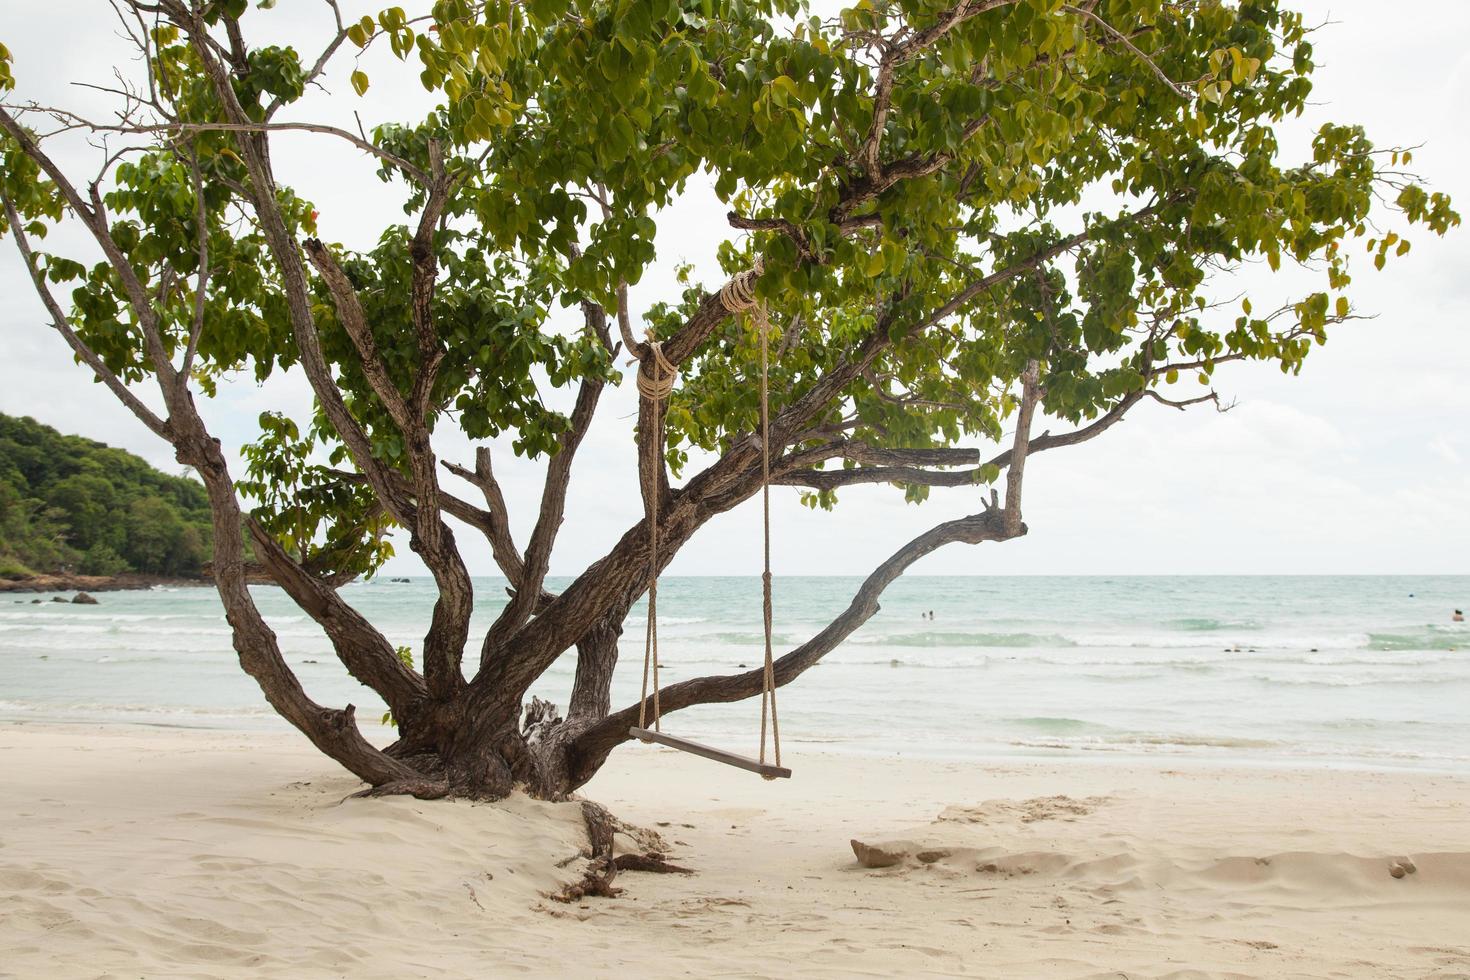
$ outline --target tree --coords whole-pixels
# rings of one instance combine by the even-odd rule
[[[114,122],[12,100],[1,106],[6,223],[53,323],[81,362],[202,478],[213,517],[213,566],[241,663],[273,706],[327,754],[380,791],[499,797],[519,783],[556,798],[584,783],[628,734],[639,705],[612,708],[609,691],[621,625],[650,578],[712,518],[760,492],[754,324],[731,300],[747,290],[772,320],[771,479],[828,508],[847,486],[891,483],[916,502],[940,486],[975,496],[977,512],[921,533],[873,571],[835,621],[776,661],[776,683],[789,684],[871,617],[884,588],[919,558],[949,543],[1001,542],[1023,534],[1022,481],[1029,456],[1096,438],[1145,401],[1177,408],[1214,402],[1216,368],[1249,358],[1295,373],[1329,327],[1351,317],[1349,246],[1365,243],[1376,266],[1407,251],[1406,225],[1442,234],[1459,221],[1448,200],[1403,173],[1409,152],[1377,149],[1355,125],[1322,125],[1305,160],[1288,160],[1275,128],[1307,107],[1314,50],[1302,18],[1274,0],[865,0],[827,20],[793,0],[528,0],[436,0],[428,13],[341,18],[315,58],[246,38],[271,20],[241,0],[114,0],[147,71],[121,89]],[[652,560],[647,517],[557,595],[544,586],[578,448],[614,371],[620,342],[654,381],[660,357],[680,373],[668,398],[643,398],[636,426],[641,491],[661,544]],[[273,174],[271,140],[288,129],[351,142],[407,197],[408,224],[388,222],[375,248],[358,253],[315,239],[315,211]],[[347,670],[387,701],[401,737],[381,752],[360,735],[352,710],[321,707],[301,688],[245,586],[241,526],[276,582],[325,630]],[[658,211],[705,179],[730,207],[724,288],[688,287],[652,309],[638,340],[626,297],[655,257]],[[342,54],[386,42],[443,101],[429,117],[361,133],[290,114],[307,87],[345,75],[360,97],[372,82]],[[392,528],[403,528],[439,592],[415,669],[323,576],[376,568]],[[294,368],[309,380],[319,408],[310,420],[266,414],[238,478],[195,407],[223,376],[249,368],[259,377]],[[544,494],[531,538],[515,542],[488,449],[467,465],[435,455],[433,434],[450,425],[478,440],[508,432],[518,453],[547,461]],[[513,590],[484,637],[469,636],[474,590],[455,538],[466,527],[486,537]],[[1248,262],[1301,267],[1315,288],[1268,310],[1222,298],[1222,274]],[[527,689],[561,654],[575,648],[578,664],[566,716],[520,721]],[[77,129],[121,142],[96,178],[73,178],[47,150],[48,133]],[[681,681],[662,692],[663,711],[758,694],[760,670]],[[60,222],[84,227],[104,254],[95,265],[38,251],[35,242]],[[577,393],[569,413],[543,399],[537,380]],[[1064,430],[1031,433],[1038,411]],[[151,379],[159,411],[134,390]]]
[[[48,499],[65,514],[71,544],[84,552],[105,539],[109,513],[113,509],[115,494],[112,484],[104,478],[94,473],[77,473],[57,482],[50,488]]]
[[[177,514],[167,503],[156,498],[142,497],[131,502],[125,516],[126,542],[124,557],[135,566],[145,571],[171,573],[177,570],[173,565],[172,559],[180,547],[184,526]]]

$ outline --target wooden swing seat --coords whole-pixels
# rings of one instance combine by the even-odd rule
[[[765,779],[789,778],[793,775],[791,769],[762,762],[758,760],[702,745],[698,743],[660,732],[634,726],[629,728],[629,734],[644,742],[651,742],[762,775]]]

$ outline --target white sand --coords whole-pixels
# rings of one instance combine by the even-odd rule
[[[0,977],[486,977],[520,973],[547,976],[1470,977],[1470,778],[1423,774],[1182,768],[1073,761],[981,764],[791,754],[796,779],[776,784],[661,749],[622,750],[586,792],[629,821],[661,829],[695,877],[624,873],[624,897],[563,906],[542,897],[579,874],[580,863],[556,869],[584,843],[579,808],[515,799],[497,805],[344,799],[356,786],[298,738],[184,731],[0,725]],[[847,842],[854,836],[870,843],[913,842],[904,863],[878,871],[859,867]],[[1395,880],[1389,864],[1410,856],[1418,871]],[[949,852],[925,865],[912,855],[926,850]]]

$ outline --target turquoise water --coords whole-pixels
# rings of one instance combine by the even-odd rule
[[[1470,608],[1470,576],[1444,577],[908,577],[888,589],[881,612],[832,655],[780,694],[782,730],[792,760],[805,748],[981,758],[1010,755],[1158,756],[1271,764],[1297,763],[1470,770],[1470,626],[1449,622],[1453,607]],[[209,589],[162,589],[102,595],[98,607],[30,603],[30,597],[0,596],[0,719],[244,728],[283,728],[236,664],[218,600]],[[659,588],[665,682],[760,663],[760,583],[754,578],[669,578]],[[355,703],[369,728],[382,710],[377,698],[346,676],[316,626],[274,588],[256,588],[256,595],[305,686],[323,704]],[[776,580],[777,650],[802,642],[846,606],[860,578],[804,577]],[[418,645],[434,595],[426,578],[404,584],[382,581],[349,585],[342,593],[398,644]],[[756,747],[759,703],[688,709],[669,720],[668,729],[741,749]],[[644,620],[640,605],[627,622],[614,694],[615,708],[637,699]],[[543,677],[533,692],[565,705],[574,667],[568,656]],[[504,600],[485,598],[474,625],[483,631]],[[481,597],[504,596],[501,582],[480,580]]]

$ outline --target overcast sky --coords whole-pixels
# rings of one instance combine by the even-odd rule
[[[1031,534],[1000,546],[949,546],[914,568],[925,574],[1087,573],[1470,573],[1470,382],[1470,333],[1466,329],[1470,228],[1440,240],[1418,233],[1412,253],[1379,274],[1359,261],[1353,299],[1377,319],[1340,326],[1295,379],[1264,366],[1226,366],[1217,375],[1221,392],[1238,403],[1228,414],[1140,405],[1126,422],[1089,444],[1037,455],[1027,468],[1025,513]],[[1415,170],[1470,209],[1467,124],[1470,108],[1470,5],[1460,0],[1419,0],[1406,4],[1296,0],[1310,22],[1328,22],[1315,38],[1319,65],[1310,122],[1361,122],[1379,145],[1416,145]],[[61,338],[48,328],[10,240],[0,243],[0,409],[129,449],[172,473],[179,468],[170,451],[73,362]],[[774,492],[777,574],[863,573],[928,525],[978,510],[977,490],[940,490],[923,506],[906,505],[891,487],[846,490],[835,513],[808,512],[788,488]],[[2,0],[0,40],[14,52],[19,97],[95,110],[104,101],[69,81],[105,82],[126,54],[104,0]],[[606,397],[577,465],[552,574],[574,574],[605,551],[640,513],[631,432],[636,397],[628,383]],[[320,136],[278,138],[277,176],[318,204],[323,238],[365,247],[398,211],[399,196],[377,182],[366,159]],[[672,294],[671,268],[685,259],[717,282],[713,256],[724,227],[720,205],[707,193],[694,193],[659,219],[659,266],[633,291],[634,312]],[[361,110],[365,123],[410,118],[427,104],[412,71],[396,70],[380,52],[366,60],[376,84],[363,103],[351,96],[345,59],[328,79],[336,94],[312,96],[294,118]],[[712,522],[674,562],[674,574],[745,574],[759,571],[757,502]],[[232,452],[253,436],[256,415],[267,408],[304,415],[310,397],[301,378],[285,377],[266,385],[237,381],[207,410],[214,430]],[[314,52],[328,23],[315,0],[281,0],[279,12],[259,17],[254,41],[277,40]],[[515,459],[507,446],[495,448],[514,526],[524,544],[539,497],[541,467]],[[495,572],[488,550],[474,532],[459,531],[474,573]],[[60,151],[69,166],[96,171],[97,152],[75,143]],[[473,450],[462,438],[438,441],[443,457],[468,463]],[[402,541],[388,572],[410,575],[422,569]],[[1264,273],[1251,270],[1245,284],[1259,286]]]

